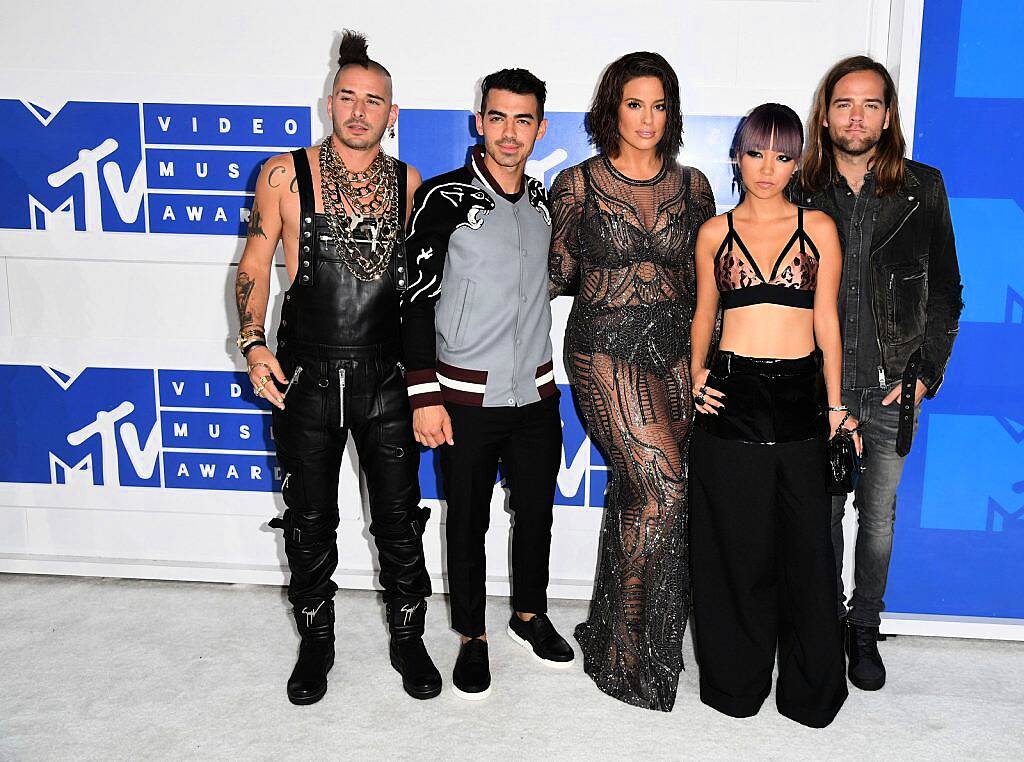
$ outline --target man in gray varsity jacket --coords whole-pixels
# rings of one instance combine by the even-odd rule
[[[524,69],[505,69],[484,78],[477,127],[485,142],[474,149],[466,166],[423,183],[415,194],[407,241],[409,286],[402,305],[403,345],[415,436],[422,445],[439,448],[446,502],[447,567],[453,627],[463,638],[453,675],[453,690],[464,699],[481,699],[490,693],[490,678],[485,626],[485,533],[489,524],[491,498],[501,460],[515,516],[511,547],[513,612],[506,632],[547,666],[568,667],[575,655],[545,615],[553,499],[561,455],[561,424],[551,354],[547,261],[551,229],[546,194],[540,181],[524,176],[527,158],[547,127],[543,115],[546,85]]]

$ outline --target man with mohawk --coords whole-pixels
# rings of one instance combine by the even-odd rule
[[[372,533],[376,544],[390,636],[390,658],[408,694],[421,700],[438,695],[443,683],[422,642],[427,597],[431,592],[421,537],[430,509],[419,508],[418,455],[401,363],[399,298],[408,284],[404,232],[412,197],[421,181],[418,171],[381,151],[381,138],[398,120],[389,71],[368,56],[365,36],[346,30],[339,47],[338,69],[327,104],[333,124],[332,133],[319,145],[276,156],[265,162],[258,178],[245,249],[238,268],[236,294],[240,323],[238,346],[246,358],[254,392],[273,404],[273,427],[287,510],[269,524],[283,530],[291,577],[288,592],[301,641],[298,659],[287,685],[288,699],[295,704],[314,704],[326,694],[327,674],[334,662],[334,572],[338,563],[337,536],[339,470],[348,435],[352,435],[368,487]],[[291,284],[283,300],[275,357],[267,345],[264,327],[274,253],[280,239]]]

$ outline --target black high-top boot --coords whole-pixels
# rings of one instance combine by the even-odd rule
[[[390,656],[393,667],[402,675],[403,687],[410,696],[419,699],[430,699],[440,694],[442,687],[442,679],[423,643],[426,603],[425,599],[407,598],[397,598],[387,603],[387,616],[390,635]]]
[[[855,687],[867,691],[879,690],[884,686],[886,679],[886,671],[877,647],[878,628],[859,625],[848,621],[847,635],[848,677]]]
[[[322,699],[327,690],[327,674],[334,664],[334,600],[322,600],[318,603],[305,605],[301,608],[295,607],[293,612],[301,639],[298,658],[287,684],[287,694],[290,702],[297,705],[313,704]]]

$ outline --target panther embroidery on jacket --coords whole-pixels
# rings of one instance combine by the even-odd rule
[[[453,182],[436,186],[429,191],[410,222],[409,238],[415,234],[417,221],[425,211],[428,218],[441,219],[454,217],[460,221],[451,229],[466,226],[474,230],[479,229],[483,223],[483,217],[495,208],[495,202],[486,192],[470,184]]]

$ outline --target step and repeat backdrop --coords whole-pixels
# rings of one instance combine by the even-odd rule
[[[686,145],[681,159],[709,175],[721,211],[736,203],[726,152],[739,117],[760,101],[784,101],[806,115],[817,80],[836,58],[863,51],[889,63],[900,82],[916,156],[945,170],[967,290],[965,320],[945,387],[926,407],[900,496],[890,596],[889,630],[1015,636],[1014,619],[1023,619],[1024,498],[1022,382],[1024,338],[1024,265],[1017,254],[1024,224],[1011,169],[1021,158],[1021,62],[1010,50],[1024,23],[1009,0],[981,4],[948,0],[917,2],[865,0],[710,0],[626,8],[611,2],[580,4],[521,3],[500,19],[468,3],[402,4],[402,10],[346,7],[336,18],[305,2],[284,13],[279,4],[257,1],[237,16],[228,8],[186,1],[171,14],[116,5],[68,6],[56,22],[41,10],[24,9],[0,58],[0,407],[0,570],[282,584],[285,578],[281,542],[265,523],[284,508],[268,407],[252,393],[232,344],[235,330],[232,286],[259,167],[268,156],[322,139],[327,130],[325,100],[340,28],[358,28],[369,35],[372,55],[392,70],[400,113],[397,137],[385,146],[429,177],[459,165],[476,138],[471,117],[479,78],[504,66],[526,66],[548,82],[550,128],[527,169],[549,186],[559,171],[592,155],[581,123],[602,67],[630,49],[658,49],[675,65],[682,81]],[[564,433],[552,557],[553,595],[589,597],[607,470],[578,419],[559,355],[570,299],[555,300],[553,333]],[[355,457],[342,466],[339,585],[371,588],[375,563]],[[490,592],[507,593],[507,500],[497,484],[488,547]],[[442,509],[425,536],[431,573],[443,587]],[[435,459],[425,451],[420,472],[424,500],[443,508]],[[288,276],[279,262],[272,286],[271,309],[275,323]]]

